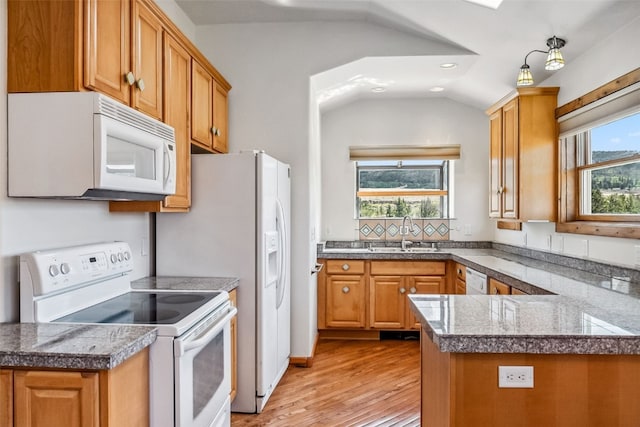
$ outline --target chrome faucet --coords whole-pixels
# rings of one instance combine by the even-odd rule
[[[409,215],[405,215],[403,219],[402,224],[400,231],[402,238],[401,244],[401,248],[402,252],[407,250],[407,245],[410,245],[414,243],[405,239],[405,236],[409,234],[413,231],[414,225],[412,219]],[[408,219],[411,228],[407,228],[406,223]]]

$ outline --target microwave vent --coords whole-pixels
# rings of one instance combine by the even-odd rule
[[[175,139],[173,128],[159,121],[149,117],[144,114],[130,108],[106,96],[98,96],[98,113],[112,118],[119,121],[129,124],[166,140],[174,141]]]

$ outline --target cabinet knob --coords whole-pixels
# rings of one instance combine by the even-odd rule
[[[406,291],[406,289],[404,288],[400,288],[399,290],[401,294],[404,294]]]
[[[219,128],[215,128],[215,130],[214,135],[218,137],[221,136],[221,132]]]
[[[210,131],[211,133],[215,135],[217,130],[217,129],[215,126],[211,128]]]
[[[342,265],[342,269],[345,271],[349,270],[350,268],[349,264],[346,264],[346,263]]]
[[[415,294],[417,291],[418,290],[414,287],[411,287],[410,289],[410,293]]]
[[[342,292],[345,294],[347,294],[350,290],[350,288],[346,286],[342,288]]]
[[[143,79],[141,78],[137,80],[136,83],[137,88],[141,91],[144,91],[145,87],[145,84]]]
[[[501,294],[500,293],[498,288],[494,288],[493,293],[493,294],[497,295]]]
[[[136,82],[136,80],[134,74],[130,71],[124,75],[124,77],[126,82],[131,86]]]

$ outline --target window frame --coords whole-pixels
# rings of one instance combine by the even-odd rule
[[[580,148],[582,135],[586,134],[584,130],[581,132],[569,133],[559,138],[559,176],[558,182],[559,192],[559,205],[558,220],[556,227],[556,232],[627,238],[640,238],[640,225],[638,216],[620,215],[589,215],[581,214],[581,171],[586,168],[580,164],[580,155],[584,160],[585,152]],[[616,99],[615,93],[640,83],[640,67],[630,72],[556,109],[556,119],[561,119],[565,116],[578,110],[591,103],[600,102],[600,105],[606,105],[608,98],[612,101]],[[620,115],[621,110],[608,116],[613,119]],[[633,92],[640,92],[640,88]]]
[[[361,196],[368,196],[400,197],[407,196],[435,196],[440,197],[440,216],[424,218],[422,217],[416,217],[416,219],[451,219],[452,203],[451,197],[452,197],[451,187],[452,183],[452,164],[450,159],[437,159],[443,163],[439,166],[435,165],[403,165],[401,159],[388,159],[379,161],[395,161],[397,165],[368,165],[360,166],[361,161],[355,161],[355,219],[360,220],[375,219],[372,217],[361,217],[360,212]],[[367,170],[398,170],[398,168],[415,169],[439,169],[440,173],[441,190],[418,190],[412,189],[397,191],[387,191],[360,189],[360,175],[359,171],[362,169]],[[384,216],[374,218],[389,218]],[[446,186],[446,190],[441,188]]]

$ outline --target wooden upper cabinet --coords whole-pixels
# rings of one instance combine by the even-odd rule
[[[198,147],[209,151],[213,150],[213,99],[214,83],[213,76],[193,58],[192,65],[191,116],[191,140],[194,145]]]
[[[163,78],[163,27],[158,17],[143,3],[136,0],[133,5],[133,35],[132,46],[133,58],[132,71],[136,80],[132,88],[132,106],[162,121],[162,112],[163,100],[162,96]]]
[[[185,48],[171,36],[165,35],[164,90],[165,95],[164,110],[165,122],[174,128],[176,140],[177,171],[176,190],[174,195],[166,197],[163,203],[163,208],[180,208],[189,209],[191,202],[191,161],[189,131],[190,97],[191,85],[191,57]]]
[[[519,88],[515,94],[499,102],[486,111],[490,118],[490,179],[489,216],[493,218],[521,221],[539,220],[544,221],[555,221],[557,216],[557,126],[555,116],[558,87],[543,87],[541,88]]]
[[[223,153],[228,153],[228,92],[224,87],[217,83],[215,85],[213,96],[214,117],[213,148],[216,152]]]
[[[228,90],[222,85],[217,83],[214,76],[194,58],[192,65],[191,119],[191,140],[196,152],[204,151],[222,153],[228,152]]]
[[[84,50],[84,83],[85,87],[104,93],[128,105],[130,104],[131,94],[129,83],[125,79],[125,74],[131,71],[131,5],[130,0],[86,0],[84,14],[85,37]]]

